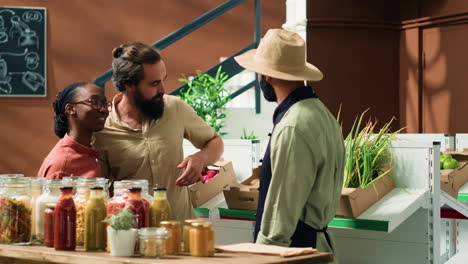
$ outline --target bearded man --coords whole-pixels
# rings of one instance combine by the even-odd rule
[[[203,167],[213,164],[221,155],[223,151],[223,143],[221,137],[208,125],[202,120],[190,106],[176,96],[165,95],[165,81],[167,77],[166,66],[159,53],[154,47],[141,43],[128,43],[113,49],[113,84],[119,92],[113,99],[113,106],[103,130],[95,134],[94,143],[95,148],[100,152],[100,159],[103,176],[115,180],[128,180],[147,179],[151,187],[157,186],[167,188],[167,194],[173,213],[173,218],[180,221],[194,217],[193,211],[187,186],[199,180]],[[188,139],[200,151],[183,159],[183,138]]]

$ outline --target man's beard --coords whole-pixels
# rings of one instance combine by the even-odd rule
[[[147,117],[151,119],[159,119],[163,114],[164,110],[164,106],[163,93],[158,94],[151,98],[152,99],[145,100],[140,92],[141,91],[136,90],[135,97],[135,104],[140,111]]]
[[[263,93],[265,99],[270,102],[275,102],[277,101],[277,97],[275,92],[271,84],[266,81],[266,77],[263,75],[262,74],[260,81],[260,87]]]

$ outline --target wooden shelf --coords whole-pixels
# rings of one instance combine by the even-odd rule
[[[346,228],[386,232],[390,233],[420,208],[424,206],[427,201],[428,194],[428,190],[418,189],[407,189],[395,188],[357,218],[348,218],[336,217],[330,222],[329,227],[338,228]]]
[[[13,259],[31,260],[38,261],[33,263],[56,263],[79,264],[124,264],[133,263],[137,264],[156,263],[161,263],[184,264],[190,263],[197,264],[226,263],[224,264],[235,263],[320,263],[332,261],[333,257],[332,254],[320,252],[316,254],[306,255],[288,258],[282,258],[278,256],[271,256],[254,254],[234,253],[216,253],[214,257],[194,257],[187,255],[171,255],[160,259],[136,257],[112,257],[109,253],[103,252],[85,252],[81,249],[74,251],[57,251],[52,248],[41,246],[22,246],[0,245],[0,263],[11,263]]]

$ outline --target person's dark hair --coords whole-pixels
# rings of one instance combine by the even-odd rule
[[[65,110],[66,105],[72,103],[76,94],[76,88],[84,86],[90,84],[86,82],[78,82],[67,86],[60,92],[58,94],[56,98],[53,103],[53,108],[55,113],[54,122],[54,127],[55,133],[59,138],[63,138],[66,133],[67,133],[69,129],[69,125],[67,117]]]
[[[112,78],[114,85],[118,91],[125,91],[125,84],[136,85],[144,78],[144,71],[143,64],[154,64],[160,61],[161,57],[157,49],[151,46],[138,42],[132,43],[124,44],[114,49],[112,53],[114,58],[112,64],[113,74]]]

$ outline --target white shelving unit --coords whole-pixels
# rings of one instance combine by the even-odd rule
[[[397,137],[400,141],[417,142],[439,142],[441,143],[440,150],[442,152],[448,149],[456,150],[455,149],[455,137],[448,134],[428,134],[406,133],[402,133],[397,135]],[[468,141],[468,136],[467,139]]]
[[[384,197],[359,216],[358,219],[364,219],[382,221],[388,222],[388,227],[387,232],[391,232],[417,211],[420,207],[425,207],[429,193],[429,190],[419,189],[406,189],[396,188],[390,192]]]
[[[455,137],[444,134],[402,134],[392,145],[391,149],[394,161],[393,176],[396,180],[398,187],[391,191],[357,218],[353,219],[336,217],[329,225],[329,230],[333,235],[337,250],[336,255],[340,263],[352,264],[379,263],[410,263],[414,264],[425,263],[437,264],[446,263],[468,263],[468,220],[441,219],[441,209],[452,209],[468,217],[468,206],[440,190],[440,150],[468,148],[468,133],[465,141],[460,137]],[[216,233],[216,243],[223,244],[252,241],[253,222],[220,219],[217,207],[227,208],[222,193],[203,206],[210,209],[209,217],[213,222]],[[459,190],[468,194],[468,183]],[[466,146],[454,145],[464,141]]]
[[[454,257],[447,262],[451,264],[468,263],[468,220],[454,220],[455,224],[455,242],[456,248]],[[466,214],[468,211],[468,182],[459,189],[458,199],[459,201],[453,202],[456,200],[451,197],[451,202],[461,206],[464,206],[465,210],[461,210],[464,212],[459,212],[468,217]],[[461,152],[468,148],[468,133],[457,133],[455,136],[456,147],[455,150]]]
[[[367,263],[441,263],[441,246],[436,246],[441,244],[440,209],[440,190],[440,178],[439,167],[440,143],[419,141],[400,140],[393,143],[391,149],[394,162],[393,176],[400,187],[393,190],[362,214],[356,219],[336,219],[329,225],[331,233],[335,236],[338,259],[342,262],[351,264],[356,263],[362,264]],[[346,220],[354,223],[355,227],[344,227],[342,222]]]

